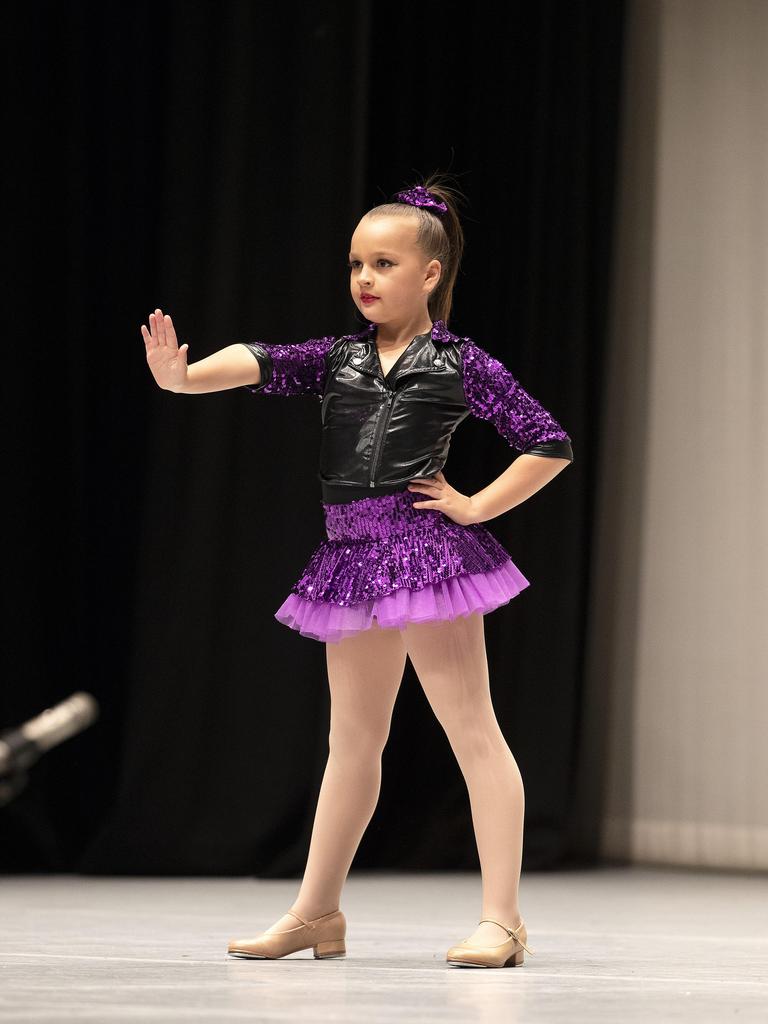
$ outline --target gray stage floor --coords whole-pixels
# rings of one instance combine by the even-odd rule
[[[347,917],[347,959],[314,960],[311,949],[277,961],[239,960],[225,956],[229,938],[261,932],[287,909],[297,892],[297,882],[221,879],[91,878],[77,875],[0,877],[0,1021],[122,1021],[193,1022],[262,1021],[447,1022],[573,1022],[768,1021],[768,881],[766,877],[644,868],[610,868],[597,871],[523,875],[521,907],[534,952],[521,968],[488,969],[453,967],[444,962],[446,948],[471,933],[481,913],[478,875],[380,876],[350,873],[341,906]]]

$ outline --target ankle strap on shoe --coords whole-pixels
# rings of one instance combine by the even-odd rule
[[[302,924],[308,927],[314,927],[315,923],[326,918],[338,913],[338,909],[311,921],[305,919],[300,915],[294,911],[290,910],[287,913],[292,915],[298,919]]]
[[[515,939],[530,955],[535,955],[533,951],[525,944],[518,934],[519,930],[523,927],[524,923],[523,918],[517,928],[512,928],[495,919],[481,919],[479,923],[488,922],[497,924],[515,938]]]

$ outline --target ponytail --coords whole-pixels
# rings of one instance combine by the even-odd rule
[[[448,326],[453,300],[453,292],[463,254],[465,241],[464,234],[457,207],[464,196],[449,184],[448,175],[434,171],[424,181],[406,186],[408,190],[420,185],[447,205],[447,211],[438,213],[426,207],[421,207],[398,201],[377,205],[367,212],[367,216],[409,216],[418,219],[416,242],[427,260],[437,259],[441,265],[440,277],[428,300],[428,311],[432,321],[441,320]]]

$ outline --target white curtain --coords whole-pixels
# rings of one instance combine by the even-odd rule
[[[591,626],[582,755],[588,767],[584,785],[599,802],[596,841],[605,860],[748,869],[768,869],[768,2],[764,0],[635,0],[628,12],[610,346],[611,360],[605,383]]]

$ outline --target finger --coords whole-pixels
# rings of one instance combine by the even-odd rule
[[[160,346],[164,344],[161,332],[161,319],[158,315],[157,310],[153,313],[150,313],[149,317],[151,334],[156,346]]]
[[[409,485],[408,489],[415,493],[424,493],[431,497],[436,498],[443,494],[443,489],[436,485],[426,485],[426,487],[418,487]]]
[[[159,345],[164,346],[167,344],[165,332],[165,327],[163,314],[161,309],[157,308],[155,311],[158,334],[158,341]]]
[[[173,348],[178,350],[178,342],[174,326],[170,315],[165,315],[165,328],[168,345]]]
[[[151,320],[150,325],[151,330],[147,330],[143,323],[141,326],[141,334],[142,334],[147,348],[158,348],[158,341],[157,334],[153,333],[155,330],[155,326]]]

